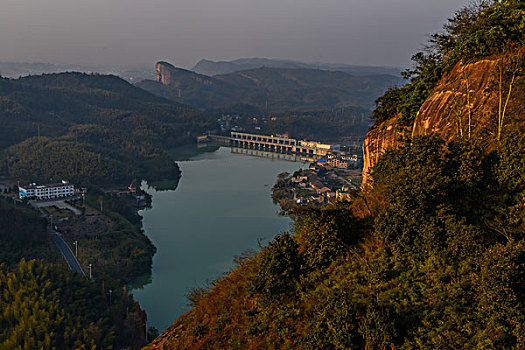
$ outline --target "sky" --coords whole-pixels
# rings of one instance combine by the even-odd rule
[[[429,34],[440,31],[446,20],[458,9],[467,4],[467,0],[190,0],[0,0],[0,61],[39,62],[124,67],[152,66],[157,60],[166,60],[179,67],[190,68],[201,59],[226,60],[248,57],[282,58],[311,62],[331,62],[362,65],[384,65],[407,67],[413,54],[422,48]]]

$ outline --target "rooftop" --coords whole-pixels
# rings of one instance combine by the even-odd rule
[[[48,184],[42,185],[38,185],[35,183],[30,184],[25,186],[22,185],[19,187],[27,190],[28,189],[35,189],[50,188],[65,187],[70,186],[74,186],[68,182],[63,182],[61,183]]]

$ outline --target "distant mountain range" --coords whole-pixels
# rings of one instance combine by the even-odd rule
[[[211,76],[233,73],[234,72],[261,68],[263,67],[297,69],[301,68],[343,72],[357,76],[380,75],[385,74],[390,75],[399,76],[402,69],[398,67],[365,66],[331,63],[308,63],[292,60],[261,58],[243,58],[230,61],[215,61],[202,59],[190,70],[200,74]],[[145,79],[154,79],[154,74],[148,66],[133,67],[125,66],[91,66],[75,64],[62,64],[39,62],[0,62],[0,76],[11,78],[17,78],[21,76],[66,72],[77,72],[111,74],[116,75],[130,82],[138,82]]]
[[[307,63],[298,61],[279,59],[257,58],[242,58],[230,61],[215,61],[203,59],[196,64],[191,70],[197,73],[212,76],[222,74],[226,74],[246,70],[256,69],[264,67],[276,68],[299,69],[301,68],[343,72],[352,75],[360,76],[379,75],[387,75],[400,76],[402,69],[398,67],[366,66],[332,63]]]
[[[48,74],[54,73],[69,72],[97,73],[104,74],[111,74],[116,75],[130,82],[140,81],[146,79],[153,79],[154,74],[149,67],[130,68],[128,67],[110,67],[90,66],[70,64],[56,64],[37,62],[0,62],[0,76],[8,78],[17,78],[22,76]]]
[[[377,97],[383,94],[388,88],[402,84],[401,77],[387,74],[351,75],[342,71],[314,69],[310,68],[278,68],[265,66],[257,68],[237,71],[230,73],[211,76],[176,67],[166,62],[158,62],[156,66],[156,80],[145,80],[137,84],[137,86],[163,97],[201,109],[212,109],[238,104],[249,105],[269,111],[279,111],[304,108],[334,108],[346,106],[353,106],[371,109]],[[254,63],[259,59],[247,59],[248,63]],[[260,59],[259,64],[267,61]]]
[[[77,65],[60,65],[48,63],[34,62],[0,62],[0,76],[10,78],[16,78],[20,76],[34,75],[54,73],[69,71],[75,71],[88,73],[98,71],[98,70],[92,67]]]

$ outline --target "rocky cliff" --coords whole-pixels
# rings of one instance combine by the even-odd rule
[[[171,64],[166,62],[161,61],[156,63],[156,81],[164,85],[165,85],[177,88],[182,88],[180,87],[188,88],[188,85],[196,84],[200,87],[201,85],[205,86],[217,84],[216,83],[213,78],[190,71],[185,69],[177,68]]]
[[[440,82],[431,95],[424,103],[418,113],[412,129],[412,136],[426,135],[430,133],[437,133],[447,141],[458,135],[468,135],[468,116],[471,115],[471,133],[474,133],[488,126],[490,117],[494,107],[494,95],[490,91],[489,87],[494,78],[496,60],[483,60],[469,65],[456,64],[452,69]]]
[[[383,122],[374,124],[369,130],[364,140],[363,147],[363,155],[364,163],[362,183],[364,189],[370,182],[370,173],[373,167],[377,162],[380,156],[389,148],[398,146],[400,142],[400,137],[401,131],[397,124],[397,116]]]
[[[490,60],[486,59],[470,64],[465,65],[458,63],[442,78],[421,107],[412,126],[407,130],[398,125],[398,118],[394,117],[385,121],[373,125],[368,132],[364,140],[363,147],[364,166],[363,171],[363,189],[370,185],[370,172],[380,157],[388,148],[400,145],[402,136],[411,134],[412,137],[436,133],[446,140],[462,135],[468,138],[469,128],[469,114],[470,116],[470,131],[473,136],[481,132],[485,133],[495,126],[496,122],[490,119],[496,107],[496,94],[490,90],[495,77],[495,67],[497,60]]]
[[[170,85],[171,83],[171,73],[175,68],[174,66],[166,62],[161,61],[156,63],[156,71],[155,80],[160,83],[164,85]]]

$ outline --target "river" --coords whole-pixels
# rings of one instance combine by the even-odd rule
[[[153,261],[151,282],[140,289],[132,290],[135,297],[148,314],[148,326],[153,325],[161,332],[179,316],[190,309],[185,295],[192,289],[206,286],[207,282],[216,279],[232,268],[234,257],[250,249],[258,249],[258,239],[265,243],[281,232],[289,230],[291,219],[277,215],[279,208],[271,199],[271,189],[279,172],[292,172],[306,165],[302,163],[275,160],[231,153],[229,148],[221,148],[216,151],[200,154],[187,161],[178,162],[182,172],[182,177],[176,189],[167,191],[157,191],[148,187],[147,192],[152,195],[152,208],[141,212],[145,232],[157,248]]]

